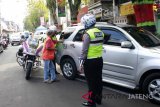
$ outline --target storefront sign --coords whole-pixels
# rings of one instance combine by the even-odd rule
[[[120,13],[122,16],[131,15],[129,14],[134,14],[133,4],[130,2],[129,3],[125,4],[127,3],[121,5],[120,8]]]
[[[102,8],[100,7],[93,9],[89,11],[90,14],[94,14],[96,18],[98,18],[102,17]]]
[[[104,9],[102,12],[102,18],[105,19],[109,19],[113,18],[113,11],[112,11],[108,9]]]

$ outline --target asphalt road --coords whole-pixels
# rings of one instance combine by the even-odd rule
[[[80,78],[74,81],[66,80],[61,74],[57,77],[61,80],[58,82],[56,82],[52,84],[46,84],[42,82],[43,80],[43,67],[33,71],[31,80],[27,81],[25,79],[25,73],[22,68],[23,67],[20,67],[16,61],[16,52],[18,48],[17,46],[10,46],[9,48],[2,53],[0,53],[0,103],[0,107],[84,107],[80,104],[86,100],[81,97],[87,92],[87,85],[85,81],[85,80]],[[96,106],[99,107],[143,107],[141,106],[148,107],[160,107],[157,105],[153,104],[148,101],[139,99],[134,99],[133,97],[131,100],[129,95],[135,94],[135,92],[126,89],[121,87],[121,88],[114,86],[110,84],[103,84],[105,85],[103,91],[103,101],[101,106]],[[58,70],[60,73],[60,70],[58,66]]]

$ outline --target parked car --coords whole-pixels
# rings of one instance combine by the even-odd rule
[[[104,23],[98,23],[97,22],[96,27],[102,30],[106,36],[103,47],[103,81],[106,82],[125,87],[132,89],[140,89],[146,94],[151,96],[149,100],[155,103],[156,103],[160,104],[160,40],[151,33],[148,31],[138,27],[127,25],[117,25],[117,26]],[[85,29],[81,26],[73,26],[73,29],[69,35],[67,34],[69,33],[62,32],[59,39],[63,38],[64,42],[59,44],[57,49],[56,60],[57,62],[60,66],[64,77],[68,79],[75,79],[79,73],[80,68],[78,59],[80,55],[82,48],[82,34],[83,36]]]
[[[44,41],[46,39],[47,35],[46,34],[47,30],[42,30],[40,31],[36,31],[34,34],[34,38],[36,38],[42,41]]]
[[[15,33],[11,35],[10,38],[10,42],[12,46],[15,44],[20,45],[21,41],[21,35],[19,33]]]

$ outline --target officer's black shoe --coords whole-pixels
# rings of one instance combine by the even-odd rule
[[[96,104],[94,103],[87,102],[83,102],[82,105],[89,107],[96,107]]]

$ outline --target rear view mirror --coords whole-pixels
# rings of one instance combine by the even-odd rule
[[[121,44],[121,48],[125,48],[134,49],[134,48],[133,44],[129,41],[123,41]]]

